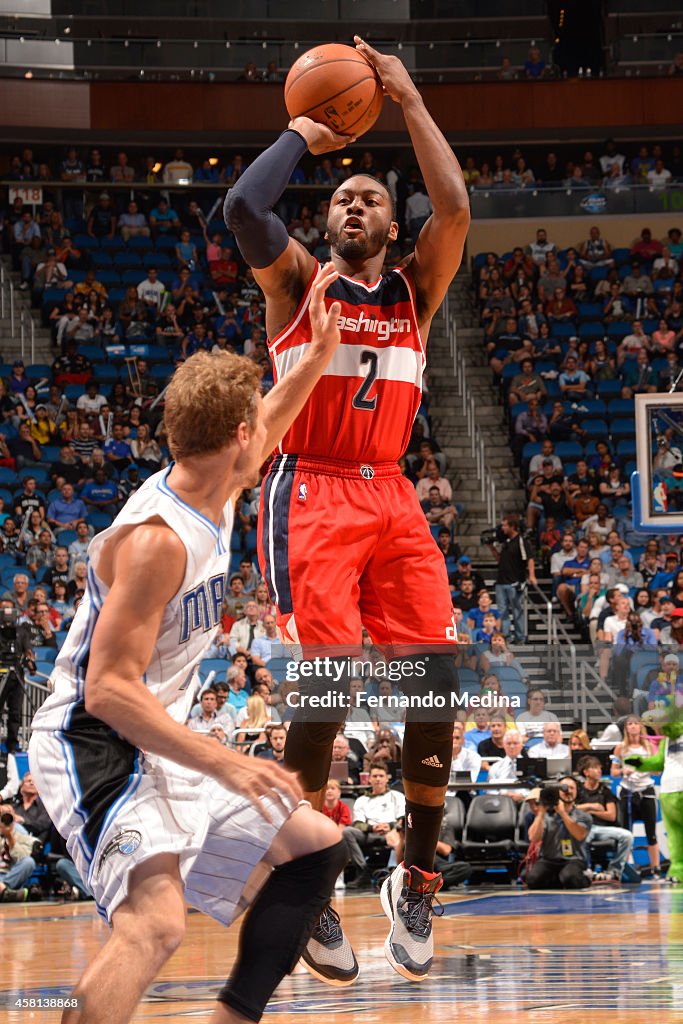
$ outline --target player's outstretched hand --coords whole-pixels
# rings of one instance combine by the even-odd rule
[[[415,94],[417,90],[407,70],[401,60],[395,56],[381,54],[368,44],[360,36],[354,35],[354,42],[357,49],[374,67],[383,85],[385,94],[396,102],[401,103],[406,96]]]
[[[304,116],[299,116],[289,121],[288,128],[297,131],[305,140],[311,153],[315,155],[341,150],[350,143],[355,141],[355,137],[337,134],[329,126],[314,121]]]
[[[337,323],[341,310],[340,302],[333,302],[327,310],[324,301],[324,295],[330,284],[337,279],[339,275],[333,264],[329,262],[320,268],[311,290],[309,313],[312,331],[311,350],[317,354],[326,354],[330,358],[340,343],[340,333]]]
[[[271,761],[240,755],[235,760],[231,759],[224,777],[218,780],[230,789],[239,793],[250,801],[267,821],[272,821],[262,798],[266,798],[280,805],[283,810],[291,810],[303,797],[303,792],[295,775]]]

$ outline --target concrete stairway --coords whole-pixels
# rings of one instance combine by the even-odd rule
[[[466,505],[466,518],[458,530],[468,553],[478,562],[490,560],[490,552],[478,542],[481,531],[493,525],[487,521],[486,501],[481,499],[481,487],[476,475],[476,463],[471,454],[471,441],[458,393],[453,360],[444,320],[435,320],[431,329],[428,347],[428,366],[430,402],[435,434],[448,459],[448,475],[454,485],[457,499]],[[477,432],[484,440],[486,464],[495,474],[498,520],[503,512],[522,511],[524,507],[524,493],[513,465],[503,411],[491,372],[482,359],[481,330],[477,325],[471,299],[470,275],[462,273],[457,276],[449,294],[451,313],[455,318],[459,346],[464,352],[467,365],[467,386],[474,398],[476,406]]]
[[[11,261],[7,256],[1,257],[7,283],[5,290],[4,315],[0,317],[0,357],[4,363],[10,363],[21,357],[27,365],[32,361],[36,363],[51,363],[55,358],[51,340],[50,330],[42,326],[39,310],[32,309],[30,302],[30,291],[19,291],[20,275],[12,271]],[[9,286],[13,288],[14,313],[14,330],[10,316]],[[33,326],[33,360],[31,356],[31,322]]]

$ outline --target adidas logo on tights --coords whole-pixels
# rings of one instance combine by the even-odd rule
[[[424,759],[420,762],[424,765],[436,768],[442,768],[443,766],[436,755],[433,755]]]

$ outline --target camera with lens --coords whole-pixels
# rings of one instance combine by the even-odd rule
[[[539,802],[547,811],[552,812],[556,810],[559,803],[561,793],[569,793],[569,787],[565,784],[558,784],[556,785],[546,785],[541,789],[539,797]]]
[[[4,827],[10,827],[14,822],[14,815],[10,812],[3,812],[0,816],[0,824]]]
[[[480,543],[486,546],[490,546],[496,543],[503,543],[505,540],[505,534],[504,534],[501,526],[500,525],[495,528],[483,531],[480,536]]]

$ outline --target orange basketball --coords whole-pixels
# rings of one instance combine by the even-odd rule
[[[326,124],[338,134],[360,136],[374,124],[381,110],[383,99],[383,88],[373,66],[355,48],[341,44],[324,44],[307,51],[292,65],[286,80],[284,92],[285,103],[290,117],[305,116],[317,122]]]

